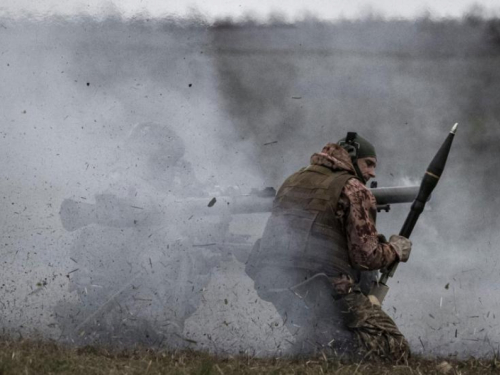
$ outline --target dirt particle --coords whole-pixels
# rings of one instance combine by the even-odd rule
[[[213,198],[212,198],[208,204],[208,207],[211,207],[215,205],[216,201],[217,201],[215,197]]]

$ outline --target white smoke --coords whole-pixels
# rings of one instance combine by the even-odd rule
[[[0,301],[3,331],[24,336],[38,332],[46,337],[59,338],[63,332],[56,305],[62,301],[76,308],[82,299],[70,286],[81,266],[71,254],[76,244],[82,244],[82,230],[70,232],[63,227],[58,210],[65,199],[92,206],[112,187],[116,170],[129,172],[125,198],[134,187],[142,204],[162,206],[157,213],[168,224],[147,233],[125,228],[95,229],[85,245],[112,249],[125,239],[138,250],[137,267],[155,271],[154,279],[159,288],[192,291],[197,302],[178,309],[179,304],[171,300],[173,312],[187,315],[180,338],[172,335],[173,320],[154,305],[125,317],[151,317],[149,324],[164,321],[166,325],[152,331],[162,332],[174,343],[224,352],[254,351],[260,354],[283,350],[290,339],[272,306],[259,300],[242,268],[246,251],[212,253],[210,228],[218,220],[165,209],[173,196],[133,173],[135,159],[124,147],[133,127],[148,121],[169,126],[184,141],[186,162],[190,163],[206,202],[227,186],[237,186],[238,194],[250,192],[251,187],[278,186],[286,176],[308,163],[309,157],[326,143],[343,137],[348,130],[357,130],[376,145],[379,156],[379,186],[416,184],[454,121],[461,123],[445,174],[413,234],[414,249],[410,262],[399,268],[385,307],[408,337],[415,352],[430,354],[488,355],[498,346],[500,335],[495,313],[499,306],[495,250],[498,201],[494,195],[498,177],[495,167],[498,136],[498,79],[492,62],[499,51],[494,22],[477,27],[461,22],[342,22],[330,25],[307,22],[290,27],[230,26],[213,27],[134,20],[128,23],[114,16],[100,22],[90,19],[3,22],[0,95],[6,104],[1,112],[0,147],[4,180],[1,188],[2,238]],[[229,233],[251,245],[261,234],[267,215],[241,215],[229,222]],[[404,206],[379,215],[379,230],[386,234],[397,233],[410,207]],[[180,262],[178,267],[162,278],[162,261]],[[185,236],[201,247],[185,250],[178,239]],[[106,301],[121,289],[110,288]],[[116,261],[110,249],[108,262]],[[192,285],[203,285],[198,291],[191,290]],[[186,188],[197,190],[196,183]]]

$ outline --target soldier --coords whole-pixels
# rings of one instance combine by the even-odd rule
[[[182,213],[168,211],[172,197],[179,198],[204,194],[204,185],[198,181],[190,164],[185,158],[185,147],[181,138],[166,125],[148,122],[135,125],[124,143],[114,169],[103,182],[104,188],[95,198],[95,204],[82,203],[67,199],[62,203],[60,213],[63,226],[69,231],[77,231],[70,252],[76,271],[70,275],[70,291],[76,291],[78,303],[61,301],[56,309],[64,335],[81,343],[99,342],[103,343],[120,342],[127,344],[163,344],[173,346],[187,345],[182,336],[185,320],[195,311],[200,302],[203,287],[208,283],[211,270],[219,260],[220,255],[204,248],[192,248],[192,241],[203,234],[201,230],[195,231],[201,224],[182,219]]]
[[[337,144],[329,143],[320,152],[312,155],[309,166],[301,169],[286,179],[278,192],[262,238],[255,246],[247,263],[246,271],[255,282],[256,290],[263,299],[272,302],[282,317],[285,325],[297,339],[293,354],[309,353],[330,348],[334,353],[405,361],[410,353],[408,344],[390,317],[382,311],[380,305],[373,296],[368,297],[370,281],[375,281],[376,271],[388,266],[396,261],[407,262],[411,249],[411,242],[404,237],[392,235],[388,243],[383,235],[378,234],[375,226],[376,212],[376,200],[365,185],[368,180],[374,177],[377,160],[374,146],[356,133],[350,133]]]

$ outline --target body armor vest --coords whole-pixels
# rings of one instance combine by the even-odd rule
[[[347,181],[356,176],[346,171],[335,171],[319,165],[312,165],[298,171],[285,181],[278,192],[274,202],[273,209],[256,254],[252,254],[250,261],[255,272],[264,267],[292,268],[301,271],[300,274],[307,278],[317,274],[323,273],[330,277],[337,277],[341,274],[350,275],[355,282],[359,281],[359,272],[350,265],[346,237],[335,214],[340,195]],[[284,285],[298,280],[284,280]]]

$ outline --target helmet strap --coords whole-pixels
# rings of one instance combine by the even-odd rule
[[[346,137],[345,139],[345,143],[343,146],[348,152],[350,157],[356,173],[358,177],[362,182],[362,183],[366,185],[366,181],[363,176],[361,172],[357,160],[358,162],[358,150],[355,144],[354,143],[355,137],[356,139],[357,133],[355,132],[348,132]]]
[[[357,176],[361,181],[364,185],[366,185],[366,181],[362,174],[358,164],[358,160],[357,157],[352,159],[352,163],[355,169],[356,174]]]

